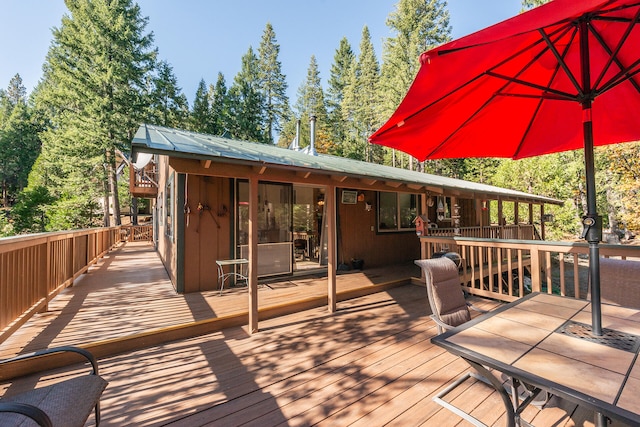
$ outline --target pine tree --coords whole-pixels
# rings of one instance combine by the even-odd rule
[[[224,76],[222,73],[218,73],[218,77],[215,86],[210,85],[208,94],[209,100],[211,121],[212,120],[210,132],[214,135],[224,135],[227,130],[231,128],[231,120],[229,108],[229,102],[226,84]]]
[[[397,5],[396,9],[387,19],[386,23],[393,35],[385,40],[383,47],[383,60],[380,89],[383,96],[380,113],[380,126],[392,114],[405,96],[419,69],[420,65],[419,58],[421,53],[450,40],[451,29],[449,23],[449,14],[444,0],[401,0]],[[396,165],[396,153],[392,152],[387,163]],[[409,159],[407,166],[413,170],[413,160],[410,156],[400,155]]]
[[[302,148],[310,145],[310,120],[312,116],[315,117],[316,141],[315,151],[321,153],[328,153],[335,150],[334,145],[329,136],[326,103],[317,62],[313,54],[310,59],[310,63],[307,72],[307,79],[300,87],[297,93],[298,97],[295,108],[297,117],[300,119],[301,126],[299,146]],[[290,121],[295,125],[296,118]]]
[[[265,102],[261,91],[260,82],[259,62],[252,48],[250,46],[248,51],[242,58],[242,64],[241,69],[234,79],[234,82],[229,91],[231,119],[229,132],[233,138],[242,139],[257,142],[266,142],[266,136],[263,131],[264,127],[264,109]]]
[[[343,108],[343,117],[347,122],[347,137],[343,147],[344,156],[376,163],[381,163],[383,150],[380,146],[371,146],[367,141],[369,136],[379,125],[379,107],[382,100],[379,89],[380,67],[372,44],[368,27],[364,26],[362,32],[362,36],[360,44],[360,53],[354,67],[350,67],[347,84],[344,91]]]
[[[345,67],[345,86],[343,90],[343,97],[341,105],[341,110],[344,129],[344,136],[342,142],[342,155],[345,157],[363,161],[365,160],[365,150],[359,144],[361,143],[357,125],[357,112],[359,100],[358,87],[358,77],[357,58],[354,57],[349,65]]]
[[[275,33],[271,24],[267,22],[258,51],[259,55],[259,73],[261,90],[265,103],[265,127],[264,132],[266,137],[266,141],[270,143],[274,143],[274,132],[279,132],[282,128],[282,124],[289,118],[285,115],[289,112],[289,102],[286,94],[287,88],[286,78],[282,71],[281,63],[278,59],[280,47],[276,40]]]
[[[546,3],[551,0],[522,0],[522,11],[525,11],[541,5]]]
[[[381,89],[384,94],[385,102],[381,111],[383,118],[388,118],[395,110],[406,94],[420,67],[419,57],[425,51],[438,46],[450,40],[451,28],[449,22],[449,13],[446,7],[446,1],[438,0],[400,0],[395,10],[387,19],[386,23],[393,35],[385,40],[383,47],[383,64],[381,74]]]
[[[99,194],[103,195],[103,225],[109,225],[109,194],[112,198],[115,223],[120,224],[119,203],[116,189],[115,176],[116,149],[124,150],[145,113],[147,106],[142,95],[145,81],[154,64],[156,52],[151,49],[153,35],[143,33],[148,21],[140,16],[140,8],[130,0],[66,0],[69,13],[64,16],[60,27],[53,30],[53,40],[44,65],[44,78],[38,101],[48,111],[52,126],[43,135],[43,148],[35,180],[48,183],[50,193],[56,200],[56,208],[50,210],[52,216],[51,227],[60,228],[86,227],[96,224],[96,208]]]
[[[150,95],[150,122],[160,126],[178,128],[185,127],[189,115],[187,99],[178,85],[177,79],[170,64],[165,61],[161,61],[156,68],[156,75],[152,80],[152,91]]]
[[[327,99],[328,121],[331,134],[331,138],[335,143],[340,151],[334,154],[343,155],[342,148],[342,144],[346,139],[347,134],[343,117],[342,105],[344,100],[344,92],[348,82],[350,70],[354,65],[355,56],[347,39],[342,38],[334,56],[334,60],[330,72],[330,77],[328,81]]]
[[[193,106],[190,117],[190,129],[197,132],[208,133],[212,133],[213,122],[210,109],[208,92],[205,80],[201,79],[198,86],[194,100]]]
[[[28,174],[40,150],[40,141],[38,137],[39,129],[32,117],[32,109],[28,106],[26,96],[26,89],[19,74],[15,75],[10,82],[7,91],[0,92],[0,103],[2,114],[0,114],[0,201],[5,208],[11,206],[19,193],[27,184]]]

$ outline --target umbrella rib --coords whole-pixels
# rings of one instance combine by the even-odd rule
[[[545,94],[551,93],[556,95],[560,98],[542,96],[536,108],[536,114],[533,115],[534,118],[541,106],[544,99],[564,99],[574,101],[577,99],[574,95],[555,90],[548,87],[524,81],[517,78],[520,75],[538,59],[543,54],[541,52],[527,64],[513,77],[506,76],[489,70],[481,74],[474,79],[470,80],[467,84],[479,78],[483,75],[494,77],[505,81],[506,83],[499,89],[472,114],[461,124],[446,138],[425,157],[432,157],[454,135],[471,120],[487,105],[498,96],[517,96],[528,97],[524,94],[507,94],[502,92],[509,84],[514,83],[535,88],[540,90]],[[509,57],[496,66],[491,68],[494,69],[507,62],[521,53],[543,42],[539,40],[522,49],[517,53]],[[516,152],[518,153],[533,122],[532,118],[523,136]],[[563,32],[560,37],[570,31],[570,28],[563,28],[555,31],[551,34],[554,36],[559,32]],[[554,72],[549,81],[553,81],[559,70],[557,66]],[[547,38],[547,44],[551,41]],[[575,30],[572,36],[575,37]],[[466,85],[462,85],[457,90]]]
[[[552,42],[549,37],[545,32],[544,29],[540,28],[539,32],[549,48],[556,58],[560,67],[565,71],[565,73],[572,83],[578,92],[580,97],[583,97],[584,95],[583,89],[573,74],[569,69],[563,57],[559,53]],[[576,33],[574,32],[572,39],[574,38]]]
[[[564,99],[574,101],[579,98],[575,95],[571,94],[554,89],[547,86],[540,85],[522,80],[517,78],[499,74],[491,71],[487,71],[486,74],[496,78],[508,81],[510,83],[515,83],[520,85],[529,87],[540,90],[545,93],[549,93],[557,95],[560,99]],[[539,96],[532,95],[532,97],[538,98]],[[522,94],[521,96],[526,97],[527,95]],[[550,97],[550,99],[557,99],[559,98],[554,98]]]
[[[602,69],[600,74],[592,87],[597,88],[600,83],[604,78],[606,72],[614,61],[620,68],[620,72],[610,81],[612,82],[625,76],[635,88],[637,92],[640,92],[640,86],[629,75],[629,70],[634,67],[626,68],[617,57],[623,45],[628,38],[631,32],[640,19],[640,8],[636,13],[634,19],[630,21],[626,30],[615,49],[612,51],[596,28],[591,25],[588,28],[598,42],[608,54],[609,58],[606,64]],[[612,83],[604,84],[602,93],[607,90],[606,88]]]
[[[636,76],[640,71],[640,69],[636,68],[639,65],[640,65],[640,60],[636,60],[629,69],[635,68],[637,69],[632,72],[627,71],[621,72],[603,86],[602,89],[596,92],[594,98],[599,95],[613,88],[618,85],[627,81],[633,82],[633,86],[638,90],[638,86],[632,78]]]

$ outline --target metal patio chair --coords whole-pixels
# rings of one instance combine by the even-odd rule
[[[605,303],[623,306],[633,308],[640,308],[640,261],[625,260],[610,258],[600,258],[600,263],[601,301]],[[589,286],[588,300],[591,300],[591,287]]]
[[[443,256],[439,258],[415,260],[415,264],[422,268],[425,280],[430,307],[432,312],[431,317],[437,325],[439,334],[471,320],[471,309],[480,313],[486,313],[487,311],[477,307],[467,301],[460,285],[459,267],[452,259]],[[490,381],[473,371],[468,371],[463,375],[433,397],[433,401],[446,408],[476,426],[486,426],[481,421],[445,400],[444,397],[461,385],[468,379],[472,377],[491,386]],[[530,398],[530,402],[538,407],[543,405],[549,400],[548,392],[540,391],[537,396],[529,397],[533,394],[527,384],[521,384],[525,387],[520,394],[520,401]],[[500,377],[508,394],[512,394],[512,378]]]

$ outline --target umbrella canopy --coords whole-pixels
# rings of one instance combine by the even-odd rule
[[[590,244],[590,277],[592,289],[593,333],[601,335],[598,248],[602,226],[596,210],[593,146],[640,140],[640,125],[634,116],[640,109],[640,36],[640,0],[556,0],[532,10],[422,54],[420,70],[403,101],[388,121],[370,137],[370,141],[406,152],[421,160],[443,158],[478,157],[507,157],[515,159],[581,148],[585,149],[588,209],[584,235]]]

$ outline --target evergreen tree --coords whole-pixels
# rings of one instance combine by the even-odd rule
[[[32,109],[28,106],[26,96],[26,89],[23,85],[20,75],[16,74],[10,81],[7,91],[0,91],[0,203],[5,207],[9,207],[15,199],[17,194],[27,185],[28,174],[40,150],[40,141],[37,134],[39,129],[32,117]]]
[[[267,22],[258,51],[259,55],[259,71],[261,90],[265,105],[265,127],[264,132],[267,142],[274,143],[274,132],[278,132],[282,129],[282,125],[288,118],[286,114],[289,112],[289,102],[286,94],[287,88],[286,78],[281,69],[281,64],[278,58],[280,47],[276,40],[275,33],[271,24]]]
[[[522,11],[525,11],[541,5],[546,3],[551,0],[522,0]]]
[[[0,132],[0,182],[2,197],[1,202],[4,207],[10,206],[18,193],[27,185],[29,172],[40,150],[40,141],[38,137],[38,128],[31,118],[31,114],[25,100],[20,100],[14,107],[11,114]]]
[[[312,54],[307,72],[307,79],[300,87],[297,94],[298,98],[296,104],[296,114],[300,120],[301,126],[299,146],[302,148],[310,145],[310,120],[312,116],[315,117],[316,142],[315,149],[317,153],[326,153],[331,152],[335,149],[334,145],[329,136],[326,103],[321,82],[320,74],[315,56]],[[291,121],[294,126],[298,119],[292,119]]]
[[[10,105],[15,106],[21,102],[26,103],[27,99],[27,93],[21,77],[18,73],[11,80],[7,89],[5,93],[6,98]]]
[[[190,118],[190,129],[197,132],[208,133],[212,133],[213,122],[210,109],[208,92],[205,80],[201,78],[196,93]]]
[[[434,48],[450,40],[451,30],[449,22],[449,14],[446,1],[438,0],[399,0],[396,9],[387,19],[386,24],[394,35],[386,39],[383,46],[383,57],[381,90],[384,94],[385,101],[381,112],[385,118],[389,117],[395,110],[406,94],[420,67],[419,57],[424,51]]]
[[[210,85],[209,90],[209,99],[211,122],[210,134],[223,136],[227,130],[231,128],[231,118],[229,108],[230,108],[226,84],[224,76],[222,73],[218,73],[218,77],[215,86]]]
[[[400,0],[396,8],[387,19],[386,23],[393,35],[385,40],[383,47],[383,60],[380,89],[383,96],[381,108],[380,126],[393,113],[406,94],[420,67],[419,57],[421,53],[449,41],[451,30],[449,23],[449,14],[446,1],[438,0]],[[396,165],[396,153],[388,149],[392,153],[388,156],[387,163]],[[407,167],[413,170],[413,159],[409,156],[402,155],[402,159],[407,158]]]
[[[259,62],[252,48],[250,46],[248,51],[242,58],[242,64],[241,69],[234,79],[234,82],[229,91],[230,107],[230,136],[234,138],[257,142],[266,142],[266,136],[263,131],[264,127],[264,109],[265,102],[261,91],[260,82]]]
[[[345,89],[343,107],[346,107],[342,114],[349,118],[349,140],[343,149],[346,156],[377,163],[381,163],[383,150],[381,146],[368,144],[368,138],[380,124],[380,113],[379,109],[382,98],[379,88],[380,76],[380,67],[372,44],[369,29],[366,25],[362,31],[362,36],[360,46],[360,53],[355,67],[351,68],[348,85]]]
[[[347,132],[343,117],[342,105],[344,100],[344,92],[349,80],[350,69],[355,65],[355,56],[347,39],[342,38],[334,56],[334,61],[331,68],[328,83],[327,99],[328,121],[331,134],[331,139],[335,142],[338,149],[337,155],[343,155],[342,148],[342,143],[347,139]]]
[[[185,127],[189,115],[188,108],[188,103],[186,98],[178,84],[177,78],[174,74],[173,69],[169,63],[165,61],[161,61],[156,68],[156,74],[152,81],[152,90],[150,96],[150,123],[166,127],[180,128]]]
[[[43,146],[41,157],[37,164],[35,181],[45,182],[57,206],[49,211],[53,216],[50,226],[56,228],[84,227],[96,224],[96,208],[99,194],[103,195],[103,225],[110,225],[109,210],[111,194],[115,223],[120,224],[119,201],[116,189],[116,149],[124,150],[141,120],[146,108],[142,94],[146,77],[153,67],[156,53],[151,49],[152,35],[143,33],[148,21],[140,16],[140,8],[130,0],[66,0],[69,11],[62,19],[61,27],[53,29],[53,41],[43,67],[44,78],[37,102],[48,112],[52,126],[42,134]]]

